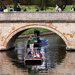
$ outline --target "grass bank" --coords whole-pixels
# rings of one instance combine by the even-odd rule
[[[50,32],[52,31],[46,29],[40,28],[31,28],[27,30],[22,33],[22,35],[27,34],[25,35],[29,34],[33,34],[34,33],[34,29],[37,29],[41,32],[39,33]]]
[[[36,7],[38,7],[39,11],[41,8],[36,5],[20,5],[21,9],[21,11],[25,11],[24,10],[26,7],[27,11],[36,11]],[[43,11],[55,11],[55,7],[49,7],[45,10]],[[66,11],[71,11],[71,5],[67,5],[65,9],[63,10]],[[9,5],[7,6],[9,10],[10,6],[13,8],[14,8],[13,5]]]
[[[26,7],[27,11],[36,11],[36,7],[38,7],[38,8],[41,12],[41,8],[36,5],[20,5],[21,9],[21,11],[25,11],[24,10]],[[55,7],[49,7],[45,10],[43,11],[55,11]],[[15,7],[13,5],[8,5],[7,8],[8,6],[8,10],[10,10],[10,6],[13,8]]]

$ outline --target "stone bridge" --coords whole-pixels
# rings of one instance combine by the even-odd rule
[[[0,50],[6,50],[14,46],[15,41],[20,34],[24,31],[30,28],[38,27],[40,28],[44,28],[50,30],[54,32],[62,38],[66,45],[66,48],[69,49],[75,49],[75,12],[7,12],[9,13],[0,12]]]

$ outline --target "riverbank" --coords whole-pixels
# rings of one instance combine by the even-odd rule
[[[21,7],[21,11],[24,11],[25,7],[27,11],[36,11],[36,7],[38,7],[39,11],[41,11],[41,8],[36,5],[18,5]],[[43,11],[55,11],[55,7],[47,7],[46,10],[44,9]],[[71,5],[66,5],[66,9],[65,7],[64,11],[71,11]],[[8,5],[7,5],[9,12],[10,10],[10,6],[14,9],[14,5]]]
[[[30,35],[34,36],[34,34],[24,34],[26,35],[23,34],[19,36],[18,39],[24,38],[28,38]],[[40,36],[48,35],[55,34],[54,32],[42,32],[44,33],[40,33]]]

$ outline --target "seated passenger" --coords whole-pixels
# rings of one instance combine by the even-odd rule
[[[31,50],[31,54],[35,57],[34,51],[33,53]]]
[[[32,51],[30,50],[27,55],[27,57],[34,57]]]
[[[42,59],[42,54],[41,54],[39,49],[37,49],[36,57],[41,57]]]

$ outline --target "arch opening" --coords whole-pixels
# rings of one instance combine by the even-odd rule
[[[35,26],[29,26],[25,27],[25,30],[24,28],[20,28],[15,31],[12,32],[6,39],[4,43],[4,47],[5,45],[7,49],[13,47],[16,40],[19,35],[23,32],[31,28],[42,28],[47,29],[55,33],[62,38],[66,45],[67,47],[68,41],[65,37],[64,37],[62,33],[56,30],[55,30],[52,28],[44,26],[39,26],[33,25]]]

